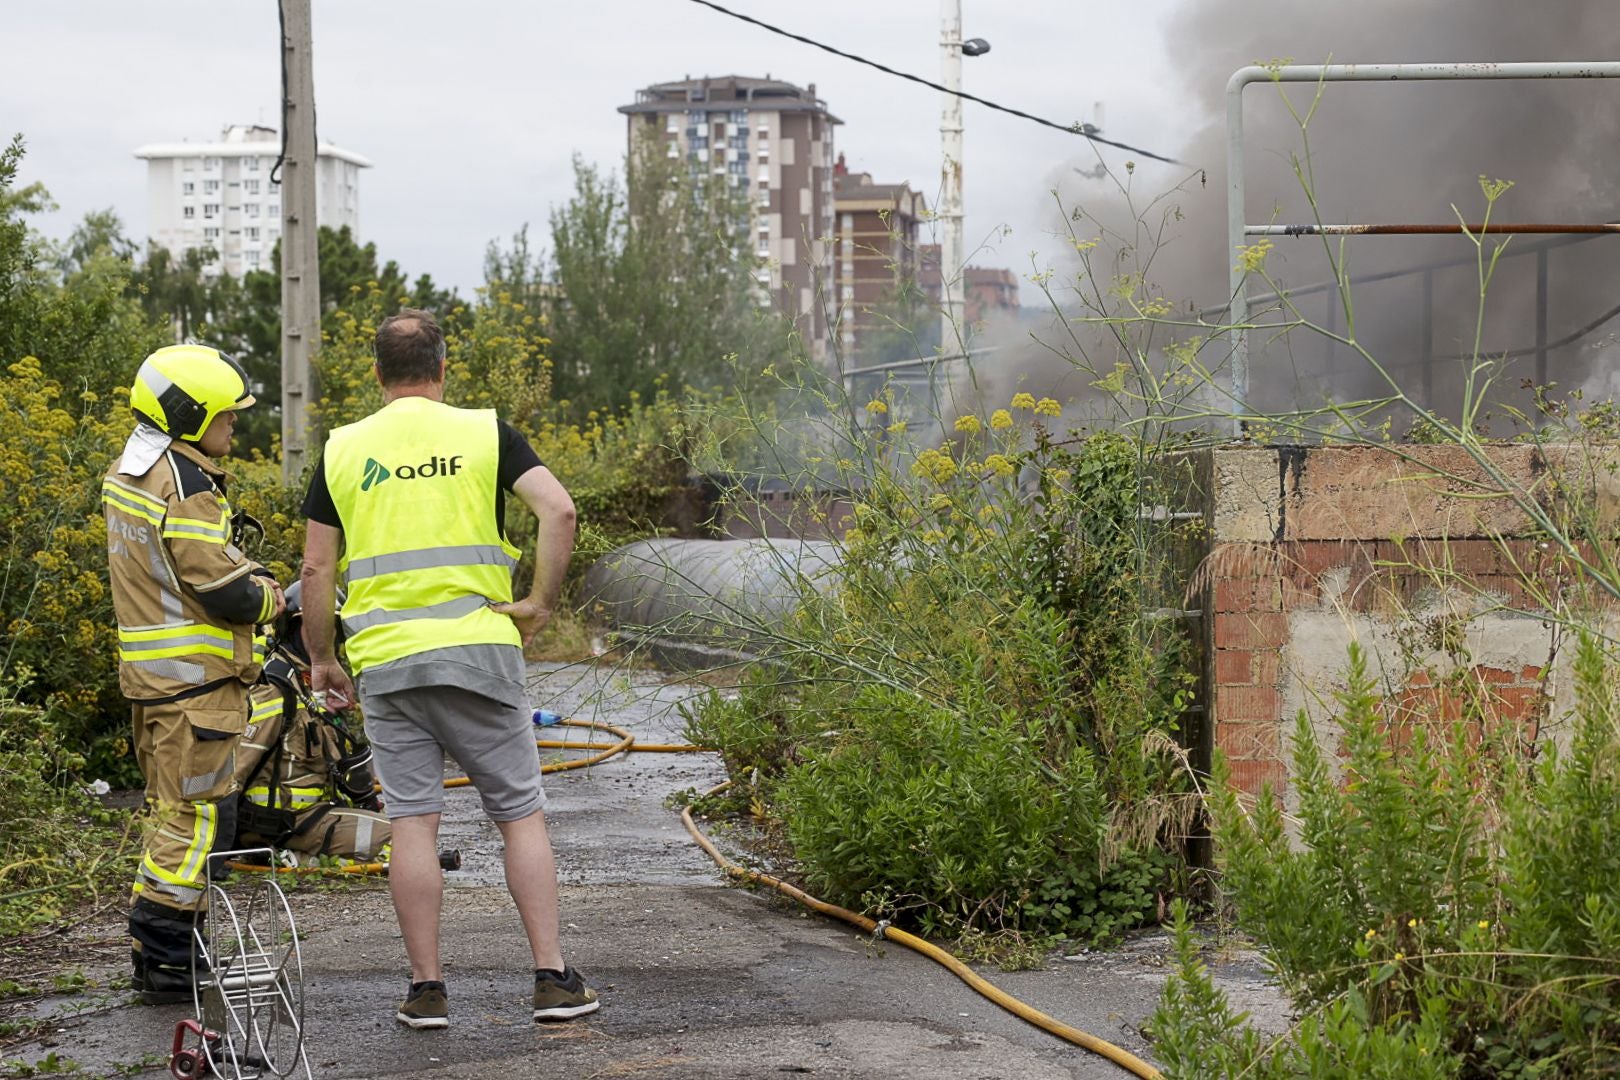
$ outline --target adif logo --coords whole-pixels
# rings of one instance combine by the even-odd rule
[[[369,456],[365,464],[361,490],[366,491],[388,479],[391,474],[389,469]]]
[[[403,480],[456,475],[461,467],[463,455],[455,455],[448,458],[438,456],[416,465],[399,465],[392,471],[372,458],[368,458],[365,466],[361,490],[366,491],[393,476]]]

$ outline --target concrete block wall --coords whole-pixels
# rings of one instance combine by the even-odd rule
[[[1547,605],[1600,605],[1599,600],[1508,498],[1483,498],[1493,480],[1457,447],[1402,447],[1411,460],[1379,448],[1231,448],[1212,452],[1210,546],[1198,578],[1203,598],[1210,744],[1224,753],[1237,786],[1254,793],[1268,782],[1291,805],[1289,767],[1295,718],[1302,709],[1327,747],[1337,746],[1333,693],[1342,686],[1350,642],[1359,642],[1383,691],[1382,711],[1393,743],[1403,745],[1421,723],[1447,729],[1458,719],[1508,732],[1527,749],[1560,733],[1553,721],[1567,711],[1573,639],[1545,614]],[[1610,469],[1589,457],[1552,460],[1532,447],[1502,447],[1492,452],[1500,474],[1533,490],[1555,491],[1550,475],[1577,486],[1604,521],[1614,522],[1619,504]]]

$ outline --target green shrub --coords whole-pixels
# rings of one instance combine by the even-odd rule
[[[75,780],[86,765],[83,755],[64,748],[43,710],[0,700],[0,773],[7,781],[0,785],[0,939],[56,920],[80,900],[127,887],[138,835],[130,829],[127,814],[105,810]]]
[[[71,393],[42,373],[38,359],[27,356],[0,374],[0,408],[7,420],[0,428],[0,486],[10,493],[0,504],[0,691],[0,702],[18,702],[38,707],[58,731],[61,745],[89,751],[101,777],[116,783],[128,778],[119,761],[128,750],[95,741],[108,733],[106,717],[126,714],[116,686],[116,628],[106,581],[105,526],[100,505],[100,479],[128,433],[122,424],[101,419],[102,405],[90,391]],[[115,412],[122,408],[120,398],[108,403]]]
[[[1176,900],[1172,908],[1176,966],[1149,1026],[1156,1054],[1169,1080],[1409,1080],[1447,1080],[1459,1074],[1460,1061],[1447,1050],[1449,1030],[1443,1001],[1432,1000],[1415,1020],[1370,1024],[1368,1002],[1358,986],[1303,1017],[1285,1040],[1273,1040],[1258,1032],[1215,985],[1198,953],[1197,940],[1184,901]]]
[[[1449,740],[1414,739],[1403,751],[1394,751],[1363,656],[1353,648],[1337,719],[1344,749],[1341,777],[1331,769],[1311,727],[1302,720],[1296,733],[1294,773],[1299,794],[1298,836],[1291,836],[1269,790],[1251,812],[1227,789],[1217,797],[1214,814],[1226,885],[1239,925],[1258,940],[1308,1017],[1279,1045],[1260,1054],[1251,1035],[1209,989],[1186,948],[1155,1023],[1155,1034],[1179,1064],[1169,1076],[1209,1076],[1201,1060],[1264,1061],[1259,1075],[1416,1075],[1415,1058],[1427,1058],[1429,1074],[1471,1077],[1585,1077],[1620,1070],[1620,778],[1620,739],[1613,681],[1598,643],[1583,634],[1575,663],[1577,705],[1570,753],[1547,746],[1539,763],[1525,760],[1508,739],[1460,725]],[[1316,1062],[1352,1062],[1334,1072]]]
[[[1096,775],[1086,754],[1071,755],[1064,773],[1053,781],[1041,775],[1039,738],[1016,719],[1002,716],[963,717],[941,709],[919,708],[914,699],[886,687],[862,688],[844,712],[852,728],[786,774],[774,795],[810,885],[841,904],[857,900],[868,891],[894,897],[895,908],[934,908],[942,918],[966,924],[987,900],[997,908],[986,913],[991,925],[1015,921],[1012,905],[1032,892],[1059,853],[1095,857],[1099,823],[1088,814],[1098,805]]]
[[[799,581],[799,609],[773,641],[770,674],[748,679],[734,700],[715,692],[688,713],[688,735],[722,751],[731,776],[746,783],[790,848],[806,884],[837,902],[902,919],[931,933],[999,932],[1106,939],[1153,917],[1179,866],[1181,841],[1192,806],[1173,741],[1187,686],[1176,631],[1145,617],[1153,567],[1140,550],[1141,448],[1126,438],[1100,434],[1069,448],[1052,444],[1039,420],[1058,405],[1020,395],[1012,404],[1034,414],[1019,425],[1008,410],[957,422],[964,441],[894,462],[880,445],[863,460],[839,459],[855,500],[835,583]]]

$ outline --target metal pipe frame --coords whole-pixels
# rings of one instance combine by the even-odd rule
[[[1249,358],[1247,326],[1250,316],[1246,274],[1236,253],[1252,233],[1245,216],[1244,130],[1243,91],[1249,84],[1265,82],[1356,82],[1620,78],[1620,62],[1525,62],[1521,63],[1450,63],[1247,66],[1236,71],[1226,84],[1229,257],[1233,260],[1229,278],[1231,300],[1229,324],[1233,327],[1232,388],[1237,415],[1234,426],[1239,437],[1243,434],[1248,415]],[[1255,226],[1262,231],[1278,226]]]

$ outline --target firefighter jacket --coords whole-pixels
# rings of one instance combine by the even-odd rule
[[[522,644],[511,618],[490,610],[490,603],[512,601],[512,573],[520,551],[508,541],[495,517],[499,461],[499,429],[494,411],[461,409],[418,396],[399,397],[365,419],[332,431],[321,466],[344,532],[346,597],[341,611],[348,661],[354,672],[433,649],[473,644]]]
[[[273,616],[276,596],[260,565],[245,558],[232,540],[232,509],[225,495],[225,473],[193,445],[175,439],[140,476],[119,471],[124,459],[113,463],[102,483],[102,498],[107,526],[110,583],[118,626],[121,691],[130,700],[151,703],[187,698],[234,681],[250,685],[259,675],[262,659],[253,626]]]

